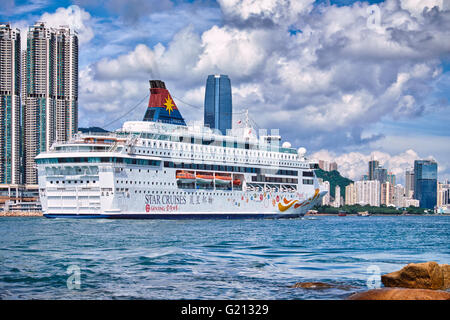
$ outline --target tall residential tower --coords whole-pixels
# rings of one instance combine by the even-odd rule
[[[20,140],[21,136],[20,125],[20,109],[21,103],[20,99],[21,71],[21,50],[20,31],[11,29],[10,24],[0,24],[0,184],[20,184],[21,170],[20,162],[21,158],[21,145]]]
[[[23,120],[25,124],[24,129],[25,184],[37,184],[37,176],[35,168],[34,158],[40,153],[49,150],[54,141],[67,141],[77,131],[78,115],[78,39],[76,34],[71,33],[69,27],[61,27],[57,29],[47,28],[44,23],[40,22],[29,28],[27,38],[27,49],[24,59],[26,64],[23,69],[25,80],[24,84],[25,90],[22,94],[24,98],[24,113]]]

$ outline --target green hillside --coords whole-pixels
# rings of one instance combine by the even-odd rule
[[[330,193],[331,197],[335,198],[335,189],[336,185],[339,185],[340,187],[341,196],[345,198],[345,187],[351,183],[353,183],[353,181],[340,175],[340,173],[339,172],[335,170],[331,171],[325,171],[321,169],[316,169],[315,172],[317,177],[330,182]]]

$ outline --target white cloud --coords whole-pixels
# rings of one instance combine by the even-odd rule
[[[429,9],[433,8],[434,6],[438,6],[441,10],[444,8],[443,5],[445,0],[400,0],[401,6],[403,9],[407,10],[412,13],[416,17],[421,15],[426,7]]]
[[[58,27],[63,25],[67,25],[78,33],[78,39],[80,44],[88,43],[94,36],[94,33],[92,25],[91,16],[88,12],[76,5],[72,5],[66,8],[59,8],[53,13],[45,13],[40,17],[39,21],[45,22],[48,27]]]
[[[261,20],[268,19],[276,23],[288,24],[298,18],[298,14],[309,12],[312,8],[313,0],[244,0],[218,0],[224,15],[233,18],[237,18],[245,21],[252,18],[256,18]]]

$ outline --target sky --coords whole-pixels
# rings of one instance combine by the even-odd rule
[[[79,127],[99,126],[111,130],[119,128],[125,120],[142,120],[147,102],[138,103],[148,95],[148,79],[164,80],[186,121],[203,121],[203,108],[206,79],[209,74],[227,74],[232,82],[234,121],[239,121],[240,113],[248,108],[251,119],[262,129],[279,129],[284,141],[289,141],[293,147],[306,147],[310,158],[336,161],[342,174],[356,181],[367,171],[367,161],[373,158],[397,175],[397,182],[404,183],[404,169],[412,167],[415,159],[435,159],[438,163],[439,180],[450,179],[450,0],[387,0],[383,1],[319,0],[280,1],[276,0],[127,0],[96,1],[86,0],[60,1],[38,0],[27,1],[3,0],[0,9],[0,22],[7,22],[21,30],[23,49],[28,27],[41,20],[50,26],[68,25],[77,32],[80,44],[79,61]]]

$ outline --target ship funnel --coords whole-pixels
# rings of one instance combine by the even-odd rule
[[[184,119],[178,109],[168,90],[167,90],[164,82],[160,80],[150,80],[150,96],[149,101],[148,108],[144,116],[143,121],[147,121],[160,122],[178,125],[186,125]]]

